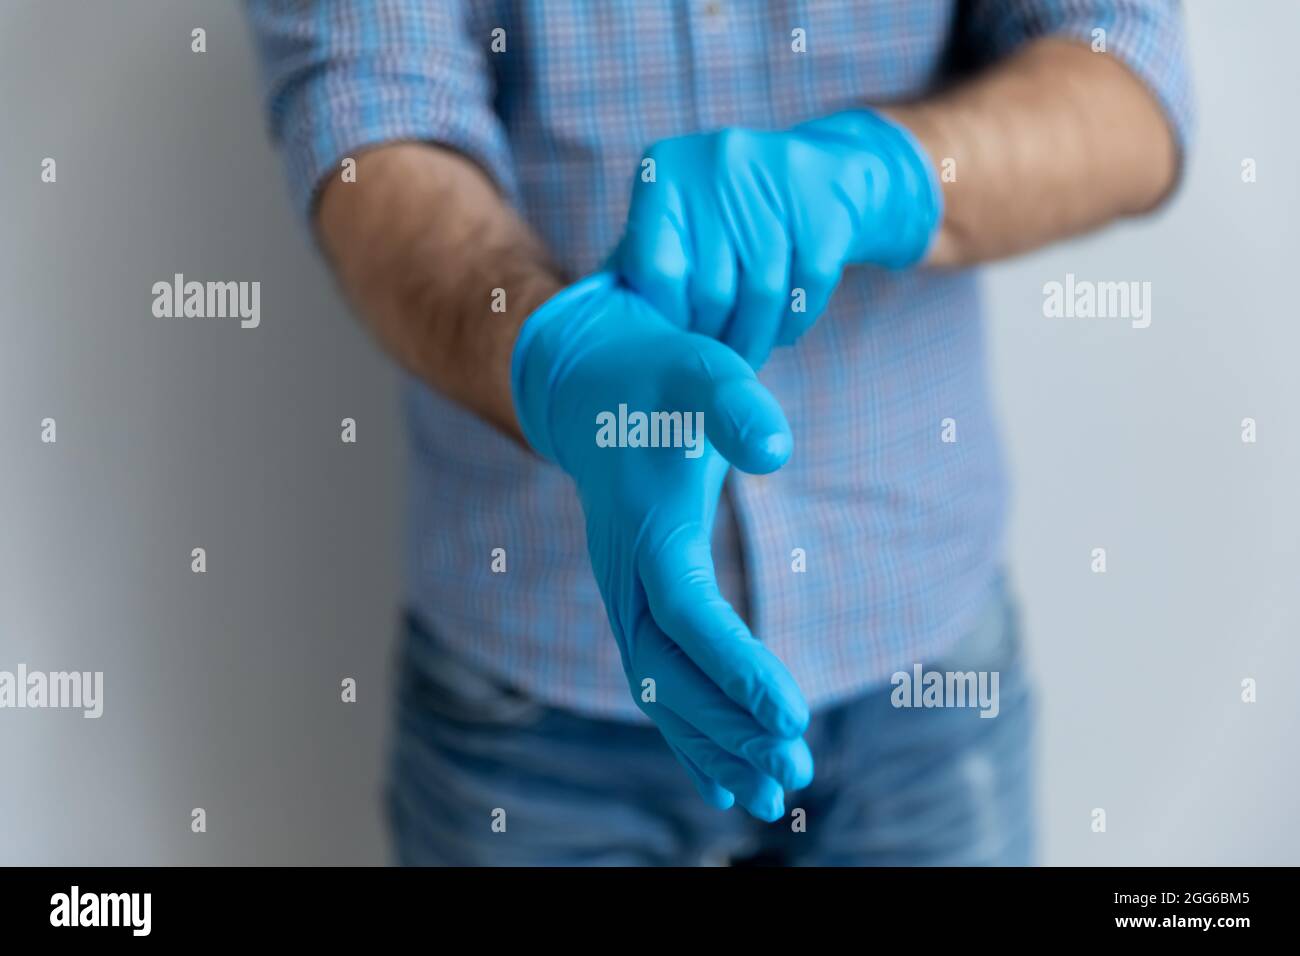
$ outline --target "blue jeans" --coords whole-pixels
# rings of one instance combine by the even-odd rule
[[[807,736],[816,764],[816,779],[808,789],[787,796],[787,816],[769,826],[737,810],[717,811],[704,804],[653,726],[595,719],[538,704],[459,662],[414,618],[406,619],[387,805],[398,861],[406,865],[682,865],[738,863],[804,865],[1021,865],[1033,863],[1032,746],[1035,707],[1020,648],[1016,608],[1000,586],[981,621],[943,660],[924,663],[926,672],[998,672],[998,716],[982,718],[977,706],[897,707],[890,684],[815,714]]]

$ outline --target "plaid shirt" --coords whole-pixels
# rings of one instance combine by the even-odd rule
[[[632,181],[646,146],[665,137],[728,126],[785,127],[841,108],[920,96],[952,76],[1005,56],[1033,37],[1056,34],[1089,43],[1104,28],[1107,53],[1123,60],[1154,93],[1181,142],[1191,113],[1177,5],[1154,0],[549,0],[248,0],[266,73],[271,129],[284,150],[297,205],[308,216],[320,182],[363,147],[397,139],[442,143],[476,160],[574,275],[588,273],[611,251],[623,224]],[[783,470],[762,479],[732,473],[720,509],[714,555],[723,588],[760,637],[787,663],[813,705],[821,707],[884,681],[897,669],[938,656],[973,624],[999,571],[1006,488],[986,382],[980,297],[973,272],[885,272],[862,266],[848,270],[827,312],[795,348],[777,350],[760,376],[785,408],[796,440],[795,455]],[[548,703],[588,714],[637,718],[586,554],[583,518],[569,478],[415,380],[404,387],[412,441],[407,599],[433,632],[471,663]],[[505,548],[507,573],[492,573],[491,554]],[[803,29],[807,52],[793,52],[795,29]],[[795,571],[795,548],[806,556],[806,571]],[[942,440],[950,418],[956,441]]]

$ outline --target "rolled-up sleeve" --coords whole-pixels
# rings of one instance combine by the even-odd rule
[[[270,133],[283,152],[296,207],[309,218],[321,185],[328,176],[340,173],[342,161],[367,147],[394,141],[426,141],[450,147],[476,161],[511,199],[517,190],[504,129],[492,106],[492,72],[487,62],[489,37],[469,36],[465,8],[460,0],[246,0],[262,68]]]
[[[972,0],[966,5],[961,32],[962,51],[969,62],[985,63],[1002,58],[1027,41],[1047,36],[1074,39],[1090,44],[1104,36],[1105,52],[1123,62],[1149,89],[1162,108],[1181,151],[1185,153],[1193,133],[1195,117],[1180,4],[1175,0]]]

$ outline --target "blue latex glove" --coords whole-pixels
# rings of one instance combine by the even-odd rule
[[[677,324],[725,342],[758,368],[775,345],[793,344],[819,317],[847,264],[868,263],[899,269],[921,261],[942,217],[942,193],[927,155],[909,132],[872,111],[851,109],[777,133],[734,128],[664,140],[651,147],[655,181],[635,181],[626,231],[609,263],[631,286]],[[795,311],[794,289],[804,289],[803,311]]]
[[[530,445],[573,477],[585,516],[590,557],[632,692],[641,710],[654,721],[706,800],[723,810],[737,801],[759,819],[773,821],[784,814],[783,790],[805,787],[812,777],[812,756],[802,736],[810,715],[794,679],[778,658],[761,644],[718,591],[709,541],[718,499],[729,463],[754,474],[779,469],[792,451],[792,436],[781,408],[742,359],[721,343],[677,328],[608,273],[597,273],[561,291],[535,311],[523,324],[512,357],[512,389],[518,420]],[[635,412],[703,413],[703,431],[695,447],[602,447],[597,437],[619,439],[604,412],[617,418],[622,404],[632,425]],[[648,700],[646,679],[653,680],[654,701]]]

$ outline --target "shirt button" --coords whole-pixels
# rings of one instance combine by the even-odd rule
[[[725,11],[723,4],[717,0],[706,0],[701,9],[704,27],[710,30],[720,29],[724,25]]]

